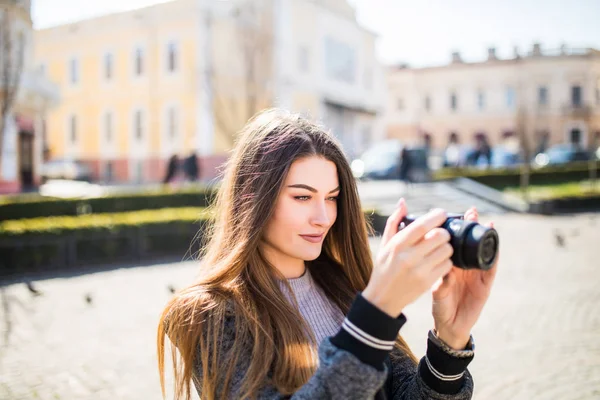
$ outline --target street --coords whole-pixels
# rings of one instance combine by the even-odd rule
[[[501,237],[501,260],[496,283],[490,300],[473,332],[476,343],[476,356],[470,368],[475,380],[475,399],[505,400],[541,400],[596,399],[600,397],[600,294],[598,287],[600,272],[597,250],[600,214],[557,217],[523,216],[514,214],[488,215],[482,217],[483,221],[494,220]],[[34,282],[41,295],[35,297],[23,283],[2,287],[2,314],[0,320],[2,328],[0,359],[0,398],[9,400],[36,399],[159,400],[160,396],[155,351],[156,326],[162,308],[171,296],[169,284],[179,289],[191,281],[199,265],[196,261],[122,269]],[[401,331],[417,355],[424,355],[427,330],[431,327],[430,300],[427,294],[405,310],[408,322]],[[564,248],[557,245],[557,233],[564,239]],[[371,243],[375,252],[380,241],[373,237]]]

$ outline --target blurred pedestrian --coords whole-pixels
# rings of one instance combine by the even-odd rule
[[[169,159],[165,176],[162,183],[166,184],[172,182],[176,177],[179,171],[180,167],[180,162],[179,157],[175,154],[169,158]]]
[[[399,180],[405,184],[405,190],[408,190],[412,183],[411,177],[412,167],[412,162],[409,151],[407,146],[403,146],[400,153],[399,162]]]
[[[186,181],[190,182],[194,182],[198,180],[199,174],[198,158],[195,151],[191,151],[193,152],[183,161],[183,169],[185,176]]]
[[[165,397],[165,356],[173,357],[175,400],[187,399],[193,386],[202,399],[426,399],[469,400],[473,392],[473,378],[466,368],[475,356],[471,331],[488,299],[497,266],[488,271],[459,269],[452,265],[448,231],[440,227],[448,215],[441,210],[433,210],[399,232],[398,228],[408,211],[402,199],[385,227],[378,256],[371,256],[367,226],[353,175],[341,145],[325,130],[300,117],[273,109],[256,116],[243,128],[218,189],[210,232],[197,276],[188,286],[178,291],[166,306],[158,324],[158,361],[161,386]],[[434,328],[428,333],[427,353],[419,362],[399,333],[406,320],[403,310],[432,288]],[[464,219],[477,221],[476,209],[469,209]]]

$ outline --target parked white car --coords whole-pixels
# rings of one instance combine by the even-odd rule
[[[60,179],[63,180],[71,180],[90,181],[92,177],[92,171],[88,166],[79,162],[71,160],[52,160],[45,163],[41,166],[40,175],[44,181]]]

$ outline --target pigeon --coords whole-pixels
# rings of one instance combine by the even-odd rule
[[[92,304],[93,299],[92,298],[91,294],[89,293],[88,292],[85,296],[85,300],[87,304]]]
[[[555,232],[555,237],[557,246],[560,247],[564,247],[565,245],[565,241],[564,237],[558,232]]]
[[[30,281],[25,281],[27,288],[32,295],[36,297],[42,295],[42,292],[34,287],[33,283]]]

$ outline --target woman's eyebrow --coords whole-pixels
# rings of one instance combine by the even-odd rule
[[[318,190],[310,186],[303,184],[292,184],[294,185],[289,185],[286,187],[293,188],[299,188],[306,189],[314,193],[317,193],[318,191]],[[340,186],[338,186],[338,187],[328,192],[331,193],[335,192],[339,190],[340,190]]]

